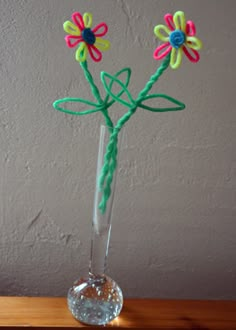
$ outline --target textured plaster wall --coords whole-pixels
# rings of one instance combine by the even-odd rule
[[[195,20],[199,35],[204,43],[199,64],[194,66],[185,60],[179,71],[168,70],[153,91],[165,92],[187,104],[186,110],[178,113],[155,114],[140,109],[126,126],[125,141],[120,154],[120,164],[114,210],[108,272],[122,287],[126,296],[192,298],[236,298],[235,179],[235,60],[236,2],[232,0],[199,1],[115,0],[17,0],[13,1],[0,0],[1,37],[0,44],[1,98],[0,109],[0,295],[65,295],[74,280],[87,272],[99,126],[102,121],[100,113],[83,117],[75,117],[56,112],[51,105],[56,98],[68,96],[90,98],[79,64],[74,59],[74,51],[66,48],[62,24],[74,10],[93,12],[95,25],[105,19],[109,27],[108,37],[112,42],[112,49],[104,55],[104,60],[98,64],[88,63],[99,86],[99,74],[102,69],[114,73],[125,66],[132,66],[131,92],[136,95],[159,64],[152,59],[152,53],[157,44],[152,32],[155,25],[163,22],[163,14],[183,9],[189,18]],[[113,110],[114,119],[123,112],[120,106]]]

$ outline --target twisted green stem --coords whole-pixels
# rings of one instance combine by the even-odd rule
[[[155,73],[155,74],[152,75],[149,80],[146,84],[144,88],[140,92],[136,101],[138,103],[142,101],[145,96],[146,96],[153,86],[158,80],[163,73],[168,67],[170,62],[170,53],[164,60],[160,66]]]
[[[130,109],[127,113],[126,113],[119,119],[110,136],[108,144],[106,149],[106,153],[104,157],[104,163],[99,179],[99,189],[103,192],[101,201],[99,205],[99,208],[102,214],[104,214],[106,210],[106,205],[111,193],[111,185],[113,178],[113,176],[117,166],[117,155],[118,149],[117,151],[118,135],[120,130],[130,118],[136,111],[139,105],[139,104],[148,93],[151,89],[154,83],[156,83],[159,78],[168,67],[170,62],[170,56],[167,56],[160,66],[157,70],[155,74],[151,76],[149,80],[146,84],[144,88],[139,93],[134,105]]]

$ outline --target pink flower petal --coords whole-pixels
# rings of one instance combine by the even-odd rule
[[[82,15],[78,12],[74,12],[72,15],[72,19],[75,24],[77,25],[81,32],[85,29],[83,28],[85,28],[83,19]]]
[[[96,37],[100,37],[104,36],[107,32],[108,31],[108,27],[106,23],[103,22],[99,24],[91,31],[95,34]],[[99,29],[101,30],[99,33]]]
[[[156,60],[159,60],[163,58],[171,51],[172,47],[170,44],[170,42],[166,42],[168,43],[165,43],[157,47],[153,54],[153,58]],[[160,55],[159,53],[164,49],[165,49]]]
[[[186,26],[186,34],[189,36],[194,36],[196,33],[196,29],[195,25],[193,21],[187,21]]]
[[[185,46],[182,47],[183,51],[187,57],[190,61],[195,63],[199,61],[200,57],[198,52],[196,50],[188,48]]]
[[[65,38],[66,43],[69,48],[72,48],[76,46],[83,40],[81,36],[79,36],[67,35]]]
[[[171,31],[175,30],[175,26],[173,20],[173,15],[172,15],[168,13],[164,16],[164,18],[166,23],[168,27]]]
[[[88,50],[91,57],[95,62],[97,62],[101,61],[102,57],[102,55],[101,51],[97,49],[94,45],[86,45],[88,46]]]

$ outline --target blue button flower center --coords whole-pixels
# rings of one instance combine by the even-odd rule
[[[171,46],[178,49],[180,47],[184,44],[186,37],[184,32],[180,30],[176,30],[172,32],[171,31],[169,38],[169,39]]]
[[[93,32],[92,32],[90,28],[85,28],[82,32],[82,37],[87,44],[93,45],[95,43],[96,39],[96,38]]]

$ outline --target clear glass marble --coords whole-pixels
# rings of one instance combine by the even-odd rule
[[[103,164],[106,148],[110,135],[110,129],[107,127],[102,125],[100,129],[99,149],[98,154],[96,185],[94,200],[94,209],[92,223],[92,229],[91,250],[88,277],[78,279],[69,290],[68,295],[68,307],[74,317],[78,320],[86,324],[95,325],[104,325],[110,322],[120,314],[123,304],[123,295],[121,290],[116,282],[105,274],[111,230],[111,217],[114,195],[117,169],[114,175],[111,188],[111,195],[108,201],[105,213],[102,215],[98,207],[101,200],[101,193],[98,187],[98,179],[100,175]],[[119,141],[121,140],[122,130],[119,134]]]

